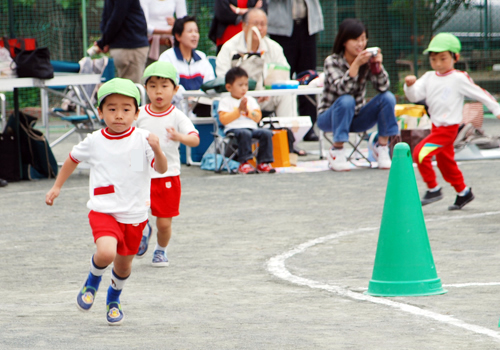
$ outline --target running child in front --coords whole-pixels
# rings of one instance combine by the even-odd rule
[[[179,215],[179,210],[181,194],[181,186],[180,177],[181,167],[179,149],[181,143],[190,147],[195,147],[199,145],[200,140],[198,132],[189,118],[172,104],[172,100],[179,88],[178,75],[174,66],[170,62],[158,61],[148,66],[144,72],[142,80],[145,85],[150,104],[140,108],[139,116],[136,123],[137,127],[147,130],[158,135],[160,140],[160,145],[168,160],[168,171],[161,173],[151,172],[151,214],[156,217],[157,235],[157,241],[152,260],[152,267],[163,267],[168,266],[167,248],[172,234],[172,218]],[[144,231],[140,248],[137,255],[140,259],[147,252],[152,231],[151,227],[148,223]]]
[[[150,203],[150,190],[151,176],[148,168],[152,168],[160,173],[167,171],[167,159],[161,149],[159,139],[156,135],[132,126],[139,113],[140,94],[133,82],[127,79],[115,78],[101,86],[98,92],[98,113],[108,127],[94,132],[73,148],[61,169],[52,188],[46,195],[46,204],[52,206],[55,199],[59,196],[61,188],[80,162],[84,161],[90,164],[89,192],[90,196],[87,206],[91,211],[88,215],[97,251],[91,258],[90,271],[84,284],[77,296],[77,305],[80,310],[87,311],[93,306],[95,295],[107,266],[113,263],[111,282],[107,292],[107,320],[110,325],[118,325],[122,323],[124,315],[119,298],[125,283],[131,273],[132,261],[138,251],[142,236],[142,232],[147,222]]]
[[[248,75],[246,71],[239,67],[233,67],[227,72],[225,77],[226,89],[230,92],[231,96],[224,97],[220,101],[218,109],[220,122],[225,126],[224,131],[226,134],[230,132],[234,134],[237,140],[238,146],[238,161],[241,163],[237,171],[242,174],[267,173],[275,173],[276,171],[271,164],[274,160],[273,155],[272,131],[269,129],[258,128],[258,124],[262,117],[260,108],[256,100],[250,96],[246,96],[248,89]],[[248,161],[253,158],[252,153],[252,138],[259,138],[259,145],[257,157],[257,168],[255,169]]]
[[[433,38],[424,53],[428,53],[431,66],[434,70],[426,73],[419,79],[412,75],[406,77],[404,91],[409,101],[414,102],[425,100],[433,124],[431,134],[419,143],[413,151],[413,156],[423,179],[427,185],[428,189],[421,201],[423,206],[437,201],[443,198],[441,187],[438,185],[431,161],[433,156],[436,156],[437,164],[445,180],[451,184],[457,193],[455,203],[447,208],[451,210],[459,210],[474,199],[471,188],[466,185],[462,174],[454,158],[454,148],[453,144],[457,136],[459,127],[462,122],[463,105],[465,96],[483,103],[496,116],[500,119],[500,106],[490,94],[475,84],[466,72],[455,70],[454,65],[459,58],[461,44],[458,38],[448,33],[440,33]]]

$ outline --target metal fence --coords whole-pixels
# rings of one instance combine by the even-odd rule
[[[430,68],[426,57],[422,53],[434,34],[445,31],[453,33],[459,37],[462,42],[462,56],[456,68],[467,70],[476,83],[495,94],[500,94],[500,71],[495,70],[500,62],[500,0],[321,0],[326,29],[318,35],[317,61],[318,70],[322,69],[324,58],[330,54],[339,23],[346,18],[360,18],[366,25],[369,32],[369,46],[379,46],[384,54],[384,64],[390,75],[394,93],[403,99],[401,80],[411,72],[422,74]],[[52,59],[77,62],[83,56],[87,47],[100,37],[99,25],[105,0],[2,0],[0,7],[0,35],[9,36],[13,33],[19,37],[35,37],[39,45],[49,47]],[[215,46],[207,37],[213,13],[213,0],[187,0],[188,12],[196,16],[199,24],[201,37],[199,49],[210,55],[215,55]],[[37,105],[37,93],[23,91],[21,101],[23,106]],[[9,20],[9,5],[13,16]]]

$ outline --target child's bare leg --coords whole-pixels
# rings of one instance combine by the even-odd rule
[[[132,262],[135,255],[129,255],[125,256],[117,254],[114,260],[113,270],[118,277],[123,279],[126,278],[130,275],[132,267]]]
[[[92,256],[91,261],[90,271],[86,280],[82,288],[79,292],[77,298],[77,305],[80,310],[87,311],[93,306],[95,295],[99,287],[103,275],[108,265],[112,263],[115,258],[116,254],[117,241],[116,238],[108,236],[104,236],[96,239],[96,245],[97,249],[95,254]]]
[[[155,248],[155,252],[153,257],[152,266],[159,267],[163,267],[169,264],[166,251],[167,250],[167,246],[170,240],[172,231],[172,218],[162,218],[158,217],[156,221],[157,227],[157,244]]]
[[[95,243],[97,249],[94,255],[94,262],[96,265],[104,267],[110,265],[114,261],[117,254],[116,252],[117,248],[117,241],[115,237],[108,236],[104,236],[97,239]]]
[[[159,246],[163,247],[167,247],[171,237],[172,229],[171,230],[172,224],[172,218],[162,218],[158,217],[156,223],[158,232],[157,233],[157,241]]]

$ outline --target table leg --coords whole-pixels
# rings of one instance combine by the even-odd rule
[[[49,133],[50,131],[49,128],[49,111],[48,113],[49,105],[49,100],[47,92],[45,89],[41,88],[40,90],[41,106],[41,113],[42,125],[45,126],[45,136],[48,141],[49,137]]]

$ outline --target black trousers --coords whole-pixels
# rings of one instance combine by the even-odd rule
[[[317,57],[316,52],[316,35],[309,35],[308,30],[308,23],[307,18],[303,20],[294,22],[293,32],[291,37],[276,35],[270,35],[271,39],[279,43],[282,47],[284,51],[284,54],[291,68],[290,72],[291,76],[295,73],[300,73],[307,70],[316,70],[316,61]],[[311,103],[306,96],[298,96],[298,105],[299,115],[309,115],[314,125],[317,118],[317,109],[315,105]],[[315,102],[316,95],[308,95]]]

